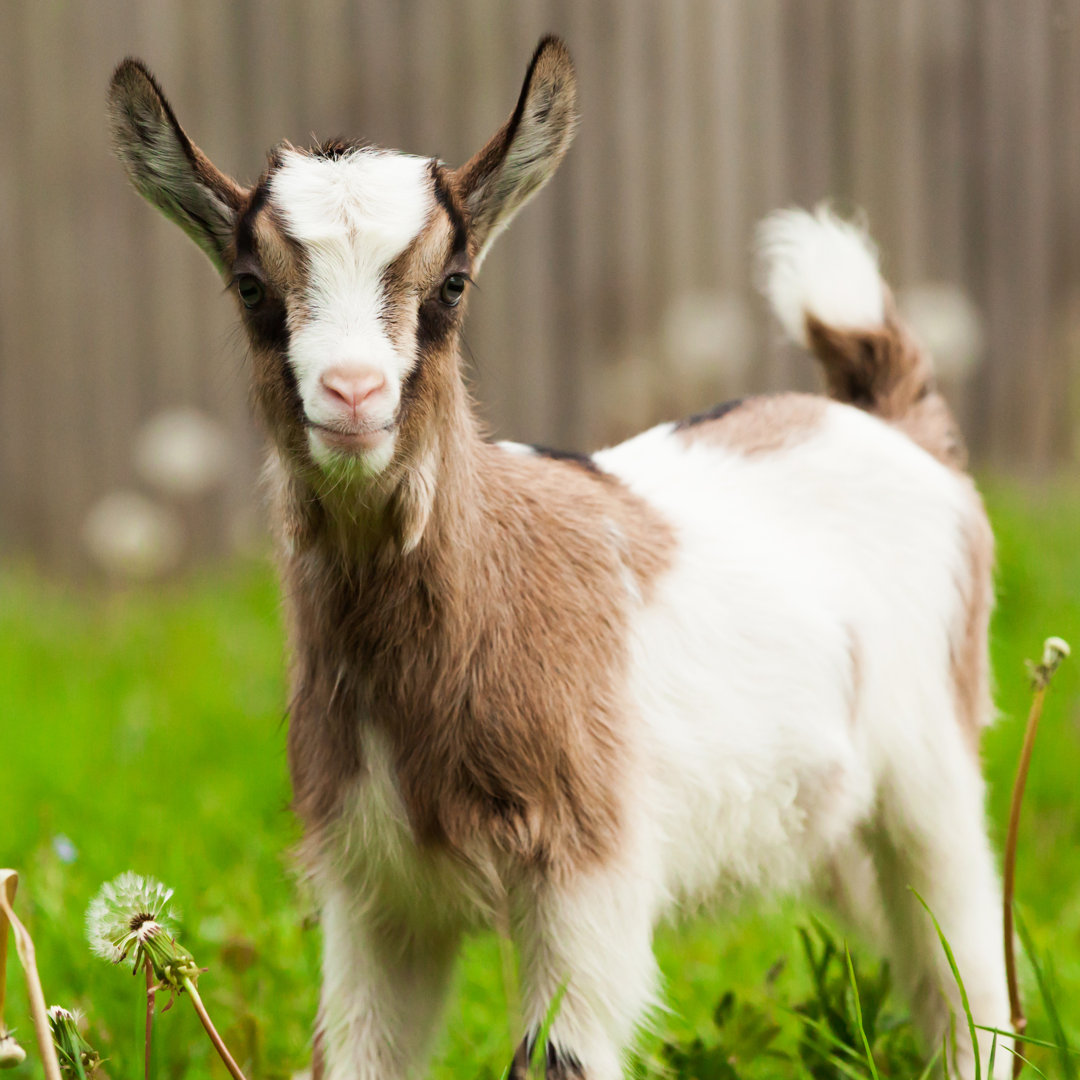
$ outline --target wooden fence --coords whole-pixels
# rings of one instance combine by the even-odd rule
[[[103,97],[111,67],[127,52],[143,56],[157,73],[187,130],[223,169],[253,180],[273,142],[344,133],[458,163],[479,146],[512,107],[528,55],[541,33],[552,29],[567,38],[578,64],[584,117],[575,146],[556,180],[522,215],[486,263],[466,335],[471,373],[482,408],[499,435],[566,446],[593,445],[663,416],[742,391],[816,385],[809,363],[780,345],[752,288],[750,256],[754,223],[773,207],[830,198],[865,211],[891,279],[978,363],[947,380],[979,462],[1033,473],[1072,461],[1080,296],[1080,3],[1075,0],[396,0],[11,0],[0,5],[0,486],[0,552],[30,551],[52,566],[82,565],[86,516],[111,491],[140,488],[150,500],[169,501],[136,470],[133,449],[144,423],[161,410],[190,406],[220,420],[232,440],[228,467],[215,493],[171,504],[194,555],[224,551],[253,514],[259,442],[246,406],[244,359],[231,306],[201,253],[132,193],[108,151]]]

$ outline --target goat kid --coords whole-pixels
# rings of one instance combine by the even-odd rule
[[[277,146],[261,179],[249,189],[220,173],[186,136],[149,71],[134,59],[118,66],[109,93],[115,145],[137,189],[196,240],[231,285],[251,344],[253,398],[266,428],[292,659],[289,755],[296,809],[306,828],[304,858],[319,897],[325,946],[315,1073],[329,1080],[391,1080],[422,1069],[462,935],[504,913],[521,953],[526,1032],[511,1073],[519,1078],[553,995],[567,987],[546,1048],[548,1077],[610,1080],[659,991],[650,935],[665,913],[710,897],[821,886],[847,915],[886,942],[930,1041],[939,1044],[958,996],[929,921],[911,899],[909,883],[926,898],[951,942],[979,1022],[1005,1027],[1008,1013],[999,930],[1001,896],[984,827],[977,739],[990,714],[986,658],[992,540],[946,406],[933,388],[928,361],[895,313],[866,237],[827,214],[779,213],[762,228],[770,300],[788,331],[823,362],[831,398],[790,393],[744,400],[578,460],[481,438],[462,378],[458,335],[470,285],[495,237],[562,159],[576,126],[575,73],[563,43],[547,37],[535,52],[513,115],[463,167],[359,145]],[[978,1051],[957,1035],[959,1074],[970,1078]]]

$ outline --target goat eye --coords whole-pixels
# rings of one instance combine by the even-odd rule
[[[448,306],[452,307],[458,304],[465,290],[466,279],[463,275],[453,274],[446,278],[442,285],[440,292],[440,300]]]
[[[250,274],[242,274],[236,279],[237,291],[244,305],[250,309],[255,307],[262,301],[264,294],[263,284],[254,276]]]

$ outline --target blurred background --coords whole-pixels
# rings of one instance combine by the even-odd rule
[[[493,435],[584,449],[745,392],[819,385],[811,361],[783,343],[752,283],[754,225],[773,208],[832,199],[842,212],[863,211],[904,309],[929,345],[968,438],[998,540],[998,606],[992,639],[1001,720],[984,739],[989,815],[998,849],[1029,696],[1024,666],[1051,632],[1080,643],[1080,487],[1075,478],[1080,427],[1080,0],[42,0],[0,1],[0,667],[0,861],[24,873],[17,905],[34,936],[48,1000],[84,1009],[111,1076],[142,1075],[137,987],[87,954],[78,926],[100,882],[131,868],[174,886],[214,1018],[250,1077],[290,1080],[307,1064],[318,977],[318,933],[288,868],[298,826],[287,811],[282,633],[257,483],[262,442],[248,410],[246,361],[233,303],[199,249],[133,192],[108,148],[104,93],[114,64],[134,52],[157,73],[185,129],[221,168],[251,183],[277,140],[350,135],[459,164],[509,115],[535,42],[548,30],[564,34],[578,63],[583,121],[562,170],[493,249],[470,307],[464,360]],[[1055,682],[1028,786],[1017,889],[1039,948],[1053,953],[1069,1037],[1080,1045],[1080,842],[1075,763],[1080,759],[1080,666],[1073,662]],[[721,994],[805,994],[793,928],[800,915],[787,908],[663,933],[657,946],[672,1005],[650,1046],[713,1038]],[[500,1077],[516,1040],[498,944],[489,936],[469,943],[434,1078]],[[192,1014],[181,1004],[160,1025],[161,1078],[224,1080]],[[20,988],[9,1000],[9,1018],[30,1041]],[[766,1055],[747,1076],[776,1077],[776,1062]],[[1051,1033],[1036,1005],[1031,1032]],[[39,1080],[30,1060],[12,1075]]]
[[[753,226],[771,208],[832,198],[841,211],[863,210],[904,307],[932,348],[980,468],[1035,478],[1075,466],[1080,308],[1080,4],[1071,0],[538,0],[522,1],[205,0],[25,0],[0,5],[0,408],[0,555],[27,555],[51,569],[150,578],[248,546],[262,534],[257,483],[260,439],[247,410],[244,349],[232,306],[210,265],[192,243],[133,193],[109,151],[103,99],[111,67],[128,52],[142,56],[157,74],[189,134],[221,168],[250,183],[275,142],[345,134],[459,163],[479,147],[512,108],[529,55],[543,31],[564,35],[579,65],[583,118],[576,144],[552,185],[523,213],[486,262],[466,332],[467,360],[479,402],[494,435],[582,449],[743,392],[817,385],[811,363],[781,344],[752,285]]]

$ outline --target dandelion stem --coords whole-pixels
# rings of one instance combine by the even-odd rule
[[[37,970],[34,946],[31,937],[12,909],[19,876],[14,870],[0,870],[0,909],[11,928],[19,958],[26,978],[30,1007],[46,1080],[61,1080],[59,1064],[53,1043],[43,991]]]
[[[210,1039],[226,1067],[234,1080],[246,1080],[245,1076],[231,1055],[217,1031],[207,1012],[193,980],[186,975],[183,979],[183,986],[191,998],[192,1003]]]
[[[1023,744],[1012,794],[1003,869],[1005,963],[1010,1006],[1010,1023],[1017,1035],[1016,1050],[1022,1053],[1023,1045],[1019,1038],[1026,1028],[1027,1021],[1020,996],[1016,966],[1013,905],[1015,885],[1015,868],[1020,812],[1035,739],[1045,697],[1046,686],[1036,686],[1027,722]],[[1021,1057],[1013,1056],[1013,1078],[1017,1077],[1022,1066]]]
[[[1013,1073],[1014,1080],[1020,1075],[1024,1064],[1020,1054],[1023,1048],[1022,1036],[1028,1023],[1020,996],[1017,974],[1014,941],[1014,908],[1015,870],[1020,812],[1035,741],[1047,689],[1054,673],[1061,662],[1069,653],[1069,646],[1059,639],[1051,638],[1045,642],[1042,662],[1032,667],[1033,695],[1012,793],[1003,868],[1003,914],[1005,963],[1010,1006],[1010,1023],[1017,1036],[1014,1046]]]
[[[147,992],[145,1036],[145,1080],[151,1080],[152,1040],[155,1005],[155,979],[152,965],[148,959],[144,962],[145,969]]]

